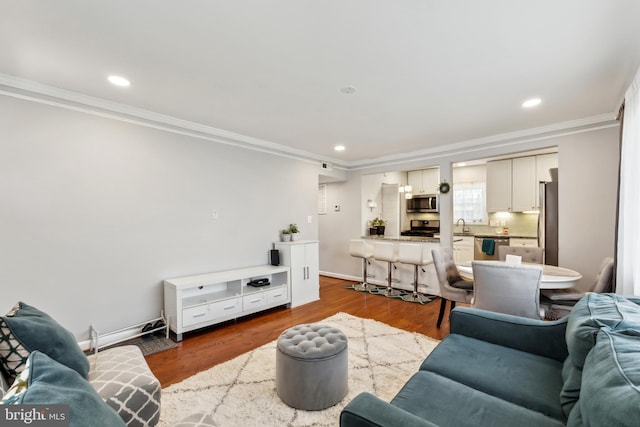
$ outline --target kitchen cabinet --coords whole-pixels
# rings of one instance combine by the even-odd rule
[[[182,341],[183,333],[275,307],[288,304],[290,299],[289,267],[266,265],[177,278],[164,281],[164,310],[168,320],[170,330],[174,332],[178,341]],[[248,284],[255,279],[264,279],[268,281],[268,285],[257,287]]]
[[[553,180],[550,173],[550,169],[554,168],[558,168],[558,153],[550,153],[536,156],[536,169],[537,181],[543,181],[548,182]]]
[[[487,184],[486,203],[488,212],[510,212],[512,207],[511,197],[512,189],[512,159],[492,161],[487,163]]]
[[[453,254],[455,263],[460,263],[472,261],[474,258],[474,236],[454,236],[453,249]]]
[[[529,211],[533,211],[537,209],[538,203],[536,199],[537,193],[536,160],[536,156],[530,156],[512,159],[512,203],[511,210],[515,212]]]
[[[317,241],[310,241],[277,242],[274,244],[274,248],[280,251],[280,259],[282,264],[290,267],[291,295],[291,307],[302,305],[319,299],[319,245]]]
[[[540,155],[536,156],[536,177],[537,175],[535,193],[536,191],[536,209],[539,209],[540,198],[539,195],[539,182],[541,181],[548,182],[552,181],[550,169],[554,168],[558,168],[558,153],[549,153],[551,154]]]
[[[432,169],[427,169],[411,171],[408,172],[407,179],[408,184],[412,186],[412,194],[438,194],[439,178],[439,168],[430,168]]]
[[[545,155],[531,156],[487,162],[487,192],[486,196],[488,212],[513,212],[534,211],[539,209],[539,182],[552,180],[548,169],[557,167],[557,152]]]
[[[511,237],[509,240],[509,246],[530,247],[538,247],[538,242],[537,238],[517,238]]]

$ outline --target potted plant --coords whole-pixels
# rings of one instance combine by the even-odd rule
[[[386,220],[377,217],[370,221],[371,227],[376,229],[376,235],[383,236],[385,231],[385,229],[387,222]],[[371,231],[370,229],[370,234],[372,234]]]
[[[290,229],[283,229],[281,232],[281,241],[286,242],[291,241],[291,238],[292,236],[289,230]]]
[[[291,236],[291,240],[293,241],[298,240],[298,237],[299,229],[297,225],[298,224],[290,224],[288,230],[288,231]]]

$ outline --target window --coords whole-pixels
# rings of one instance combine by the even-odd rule
[[[488,224],[486,208],[486,183],[482,181],[476,181],[474,182],[455,182],[453,188],[453,215],[454,221],[462,217],[467,224]]]
[[[327,214],[327,188],[326,184],[322,184],[318,186],[318,214],[323,215]]]

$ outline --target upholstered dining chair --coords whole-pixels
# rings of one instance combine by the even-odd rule
[[[432,255],[434,267],[437,275],[440,292],[441,302],[439,314],[437,321],[437,328],[440,328],[443,317],[446,310],[446,301],[450,300],[450,311],[455,307],[456,302],[470,303],[473,296],[473,282],[465,280],[461,277],[454,261],[452,248],[440,247],[442,248],[432,249]]]
[[[539,264],[543,264],[544,248],[537,247],[515,246],[498,246],[498,257],[500,261],[505,261],[507,255],[516,255],[521,257],[523,262],[526,262]]]
[[[472,261],[474,280],[474,299],[471,305],[476,308],[535,319],[544,319],[544,311],[540,309],[539,302],[540,283],[542,275],[542,266],[498,263],[489,261]]]
[[[605,257],[600,266],[599,271],[592,286],[587,291],[574,287],[563,289],[550,289],[541,291],[541,306],[546,312],[546,318],[551,319],[559,319],[569,314],[573,306],[584,296],[589,292],[598,293],[606,293],[612,291],[614,268],[614,260],[610,257]]]

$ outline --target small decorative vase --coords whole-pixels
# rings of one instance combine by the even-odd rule
[[[291,241],[292,237],[292,235],[290,234],[281,234],[281,240],[282,242],[286,242]]]
[[[299,233],[292,233],[291,236],[291,241],[295,241],[299,240]]]
[[[376,236],[378,235],[378,231],[377,227],[373,227],[369,228],[369,235],[372,236]]]
[[[382,236],[384,235],[385,230],[385,226],[378,226],[377,229],[377,235]]]

